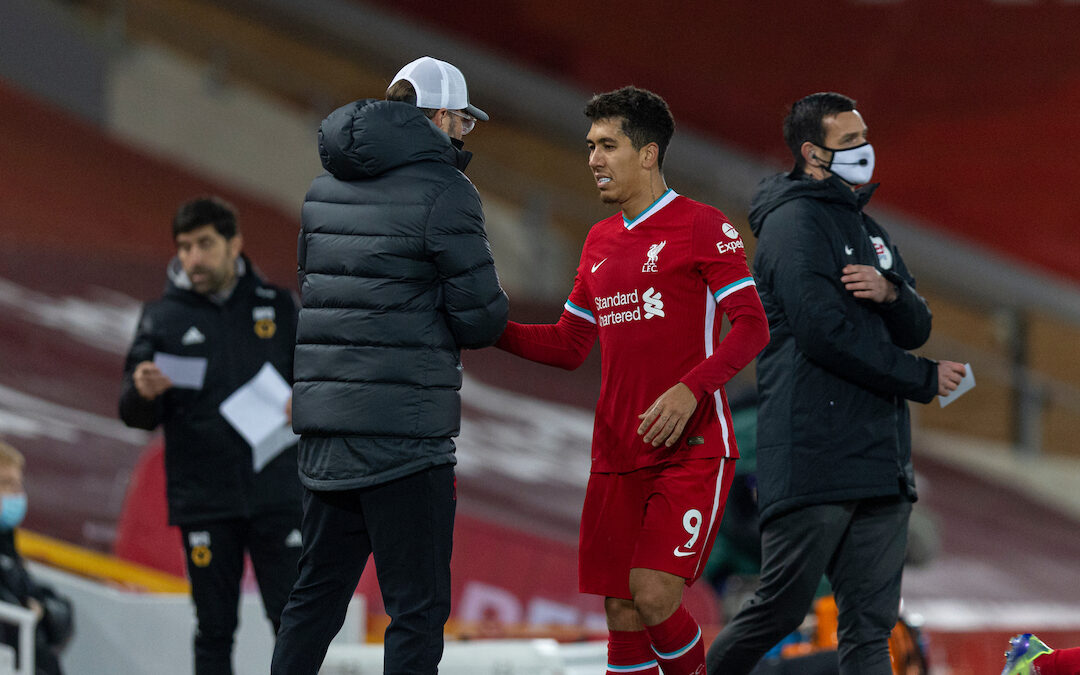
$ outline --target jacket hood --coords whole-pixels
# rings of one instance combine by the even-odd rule
[[[860,211],[868,202],[879,184],[869,184],[852,191],[847,183],[834,175],[824,180],[817,180],[803,174],[795,176],[789,173],[782,173],[765,178],[759,183],[752,199],[749,217],[749,224],[754,235],[759,236],[765,219],[773,210],[790,201],[804,197],[847,206]]]
[[[323,167],[337,179],[346,181],[373,177],[400,166],[426,160],[446,160],[460,167],[457,155],[461,153],[452,143],[448,135],[433,125],[420,109],[407,103],[374,99],[365,99],[350,103],[334,111],[321,123],[318,135],[318,148]]]

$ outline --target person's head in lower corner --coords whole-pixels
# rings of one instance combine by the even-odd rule
[[[386,93],[386,100],[405,102],[420,108],[429,119],[453,139],[460,140],[473,129],[477,121],[489,121],[489,115],[470,103],[467,85],[463,73],[452,64],[425,55],[405,65],[394,77]]]
[[[236,279],[237,260],[242,250],[243,240],[238,228],[235,210],[231,205],[217,197],[210,196],[193,199],[182,204],[177,210],[172,224],[178,259],[191,284],[191,289],[205,295],[218,293],[230,288]]]
[[[21,524],[27,509],[27,500],[23,484],[23,472],[25,464],[25,460],[22,454],[10,444],[0,440],[0,532],[9,532]]]

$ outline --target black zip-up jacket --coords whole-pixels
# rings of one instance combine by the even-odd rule
[[[899,494],[914,501],[917,497],[911,460],[910,421],[906,400],[929,402],[937,393],[936,362],[907,352],[924,344],[930,334],[931,312],[914,288],[915,282],[885,230],[862,211],[877,186],[867,186],[855,191],[834,175],[822,181],[782,174],[762,180],[751,203],[750,226],[759,240],[754,259],[754,276],[769,322],[771,340],[758,360],[758,486],[761,523],[801,506]],[[900,295],[893,303],[881,304],[855,298],[841,283],[841,269],[848,264],[872,265],[897,286]]]
[[[267,361],[291,384],[297,308],[290,292],[262,281],[245,256],[238,259],[238,283],[224,303],[194,291],[175,258],[169,265],[167,286],[163,297],[144,306],[134,340],[126,359],[119,409],[121,419],[129,426],[150,430],[164,425],[167,496],[170,524],[183,525],[225,518],[244,518],[277,511],[299,510],[301,489],[297,474],[296,445],[290,447],[255,474],[250,446],[219,412],[220,404],[255,375]],[[156,352],[209,359],[202,390],[172,387],[152,402],[141,397],[133,384],[133,373],[138,363],[152,360]]]
[[[60,649],[69,641],[74,629],[74,619],[73,606],[70,599],[57,593],[51,586],[41,583],[30,575],[15,545],[15,531],[0,531],[0,601],[26,607],[30,598],[40,603],[43,613],[35,629],[35,673],[39,675],[53,675],[61,672],[57,656]],[[18,627],[7,623],[0,625],[0,642],[18,650]]]
[[[478,193],[462,171],[470,158],[413,105],[372,99],[353,102],[329,114],[319,130],[319,152],[326,172],[314,180],[306,196],[298,245],[299,279],[302,301],[297,338],[294,395],[294,430],[301,435],[299,455],[301,481],[312,490],[344,490],[383,483],[431,467],[456,462],[453,440],[460,428],[461,349],[493,345],[505,327],[509,303],[499,284],[488,242]]]

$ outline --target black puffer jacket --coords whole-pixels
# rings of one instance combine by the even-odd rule
[[[911,457],[910,422],[906,399],[928,403],[938,391],[936,363],[905,351],[921,346],[929,336],[932,316],[924,300],[914,290],[914,280],[885,230],[861,211],[877,186],[868,186],[854,192],[836,176],[820,181],[781,174],[762,181],[751,204],[750,225],[759,241],[754,260],[754,276],[769,322],[771,341],[758,359],[758,473],[761,522],[804,505],[899,494],[916,499]],[[857,299],[840,283],[841,269],[848,264],[872,265],[900,288],[897,301],[885,305]]]
[[[302,435],[299,452],[301,481],[313,490],[343,490],[382,483],[429,467],[455,462],[453,440],[460,427],[461,349],[493,345],[505,326],[509,303],[499,284],[486,236],[479,194],[461,171],[471,155],[461,151],[413,105],[365,99],[339,108],[324,120],[319,131],[319,150],[326,172],[314,180],[303,205],[298,255],[302,302],[295,355],[294,430]]]
[[[286,381],[291,381],[297,310],[292,293],[264,282],[255,272],[246,256],[239,261],[237,285],[227,300],[222,303],[189,289],[190,284],[175,258],[170,264],[166,290],[163,298],[145,305],[125,366],[118,413],[126,425],[149,430],[164,425],[167,496],[170,524],[179,525],[226,518],[244,518],[272,512],[299,511],[302,491],[296,476],[296,446],[291,446],[256,473],[253,468],[251,447],[218,410],[225,399],[256,375],[265,363],[270,361]],[[153,401],[144,400],[134,387],[133,374],[139,362],[152,360],[156,352],[208,359],[203,389],[172,388]]]

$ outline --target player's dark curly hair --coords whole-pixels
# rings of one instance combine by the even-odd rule
[[[855,109],[856,101],[846,96],[832,92],[819,92],[805,97],[794,103],[783,124],[784,139],[795,160],[795,165],[792,171],[792,175],[804,172],[805,163],[801,151],[802,144],[807,141],[823,147],[825,142],[824,117],[850,111]]]
[[[230,240],[236,235],[238,230],[235,210],[229,203],[217,197],[210,196],[193,199],[181,205],[174,216],[173,223],[173,238],[182,233],[186,233],[206,225],[213,225],[216,231],[226,239]]]
[[[675,127],[674,119],[666,102],[658,95],[650,91],[632,86],[627,86],[614,91],[595,95],[586,105],[584,113],[592,121],[621,118],[623,131],[631,141],[633,148],[637,150],[652,142],[657,143],[659,149],[658,158],[658,166],[661,170],[668,145],[673,135]]]

